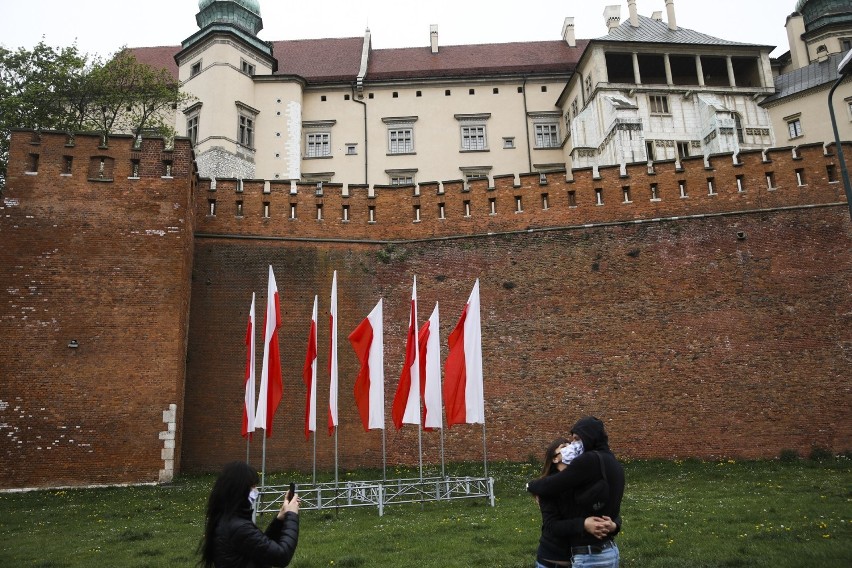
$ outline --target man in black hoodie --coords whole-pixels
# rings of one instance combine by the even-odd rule
[[[527,485],[527,490],[533,494],[552,497],[568,493],[573,495],[572,499],[563,500],[572,503],[571,510],[566,512],[566,517],[586,519],[590,517],[607,518],[615,522],[616,528],[607,534],[594,535],[584,531],[582,536],[572,538],[570,542],[574,567],[618,567],[619,553],[613,538],[621,528],[620,506],[624,490],[624,469],[609,448],[607,435],[603,423],[595,417],[583,417],[572,427],[571,432],[574,440],[582,441],[584,452],[574,459],[569,466],[559,473],[531,481]],[[545,526],[541,529],[546,532],[549,528]]]

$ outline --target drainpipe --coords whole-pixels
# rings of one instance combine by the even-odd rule
[[[367,105],[364,101],[357,99],[355,87],[353,84],[352,89],[352,100],[356,103],[363,105],[364,136],[364,166],[365,178],[364,183],[369,186],[368,175],[368,148],[367,125]]]
[[[526,142],[528,157],[528,172],[532,172],[531,148],[530,137],[530,131],[529,126],[527,102],[526,91],[526,86],[527,78],[525,75],[524,77],[522,85],[524,108],[524,118],[526,129]]]

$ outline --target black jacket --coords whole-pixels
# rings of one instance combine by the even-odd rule
[[[216,528],[215,535],[215,555],[214,564],[216,568],[254,568],[283,567],[289,564],[295,552],[298,540],[299,518],[298,514],[290,512],[285,513],[284,520],[279,520],[276,515],[264,533],[251,521],[251,509],[247,508],[236,515],[222,518]]]
[[[561,519],[571,527],[568,536],[569,546],[600,544],[599,540],[581,529],[577,535],[577,526],[581,527],[585,518],[589,516],[609,516],[618,526],[617,533],[621,526],[620,509],[625,484],[623,468],[609,449],[607,436],[602,422],[596,418],[588,417],[582,419],[575,424],[571,431],[582,439],[585,451],[579,456],[564,470],[548,477],[534,480],[527,483],[527,488],[531,493],[547,498],[560,498],[564,508],[560,511]],[[591,510],[576,503],[575,496],[602,478],[601,467],[602,460],[609,487],[608,497],[602,509]],[[544,518],[543,532],[551,534],[556,538],[558,533],[565,534],[565,526],[559,529],[555,519],[549,523]]]

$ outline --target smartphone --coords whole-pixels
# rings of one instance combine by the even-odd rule
[[[286,495],[286,501],[288,502],[292,500],[294,496],[296,488],[295,483],[291,482],[289,486],[289,489]]]

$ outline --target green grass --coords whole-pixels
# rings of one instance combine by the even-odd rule
[[[622,508],[623,530],[618,539],[624,567],[852,567],[852,460],[839,459],[742,462],[626,462],[627,488]],[[55,568],[112,566],[141,567],[193,566],[197,559],[195,551],[201,532],[205,500],[214,478],[209,476],[184,476],[168,486],[0,493],[0,566]],[[380,518],[375,507],[303,512],[299,545],[292,568],[348,567],[498,567],[527,568],[532,565],[540,529],[538,507],[523,491],[523,483],[536,474],[538,464],[489,464],[489,474],[495,476],[496,506],[492,508],[483,500],[390,506]],[[461,464],[447,468],[452,475],[481,475],[481,464]],[[279,473],[269,477],[271,484],[309,480],[304,475]],[[414,477],[417,470],[398,468],[388,473],[388,477]],[[376,472],[358,471],[343,477],[376,479]]]

